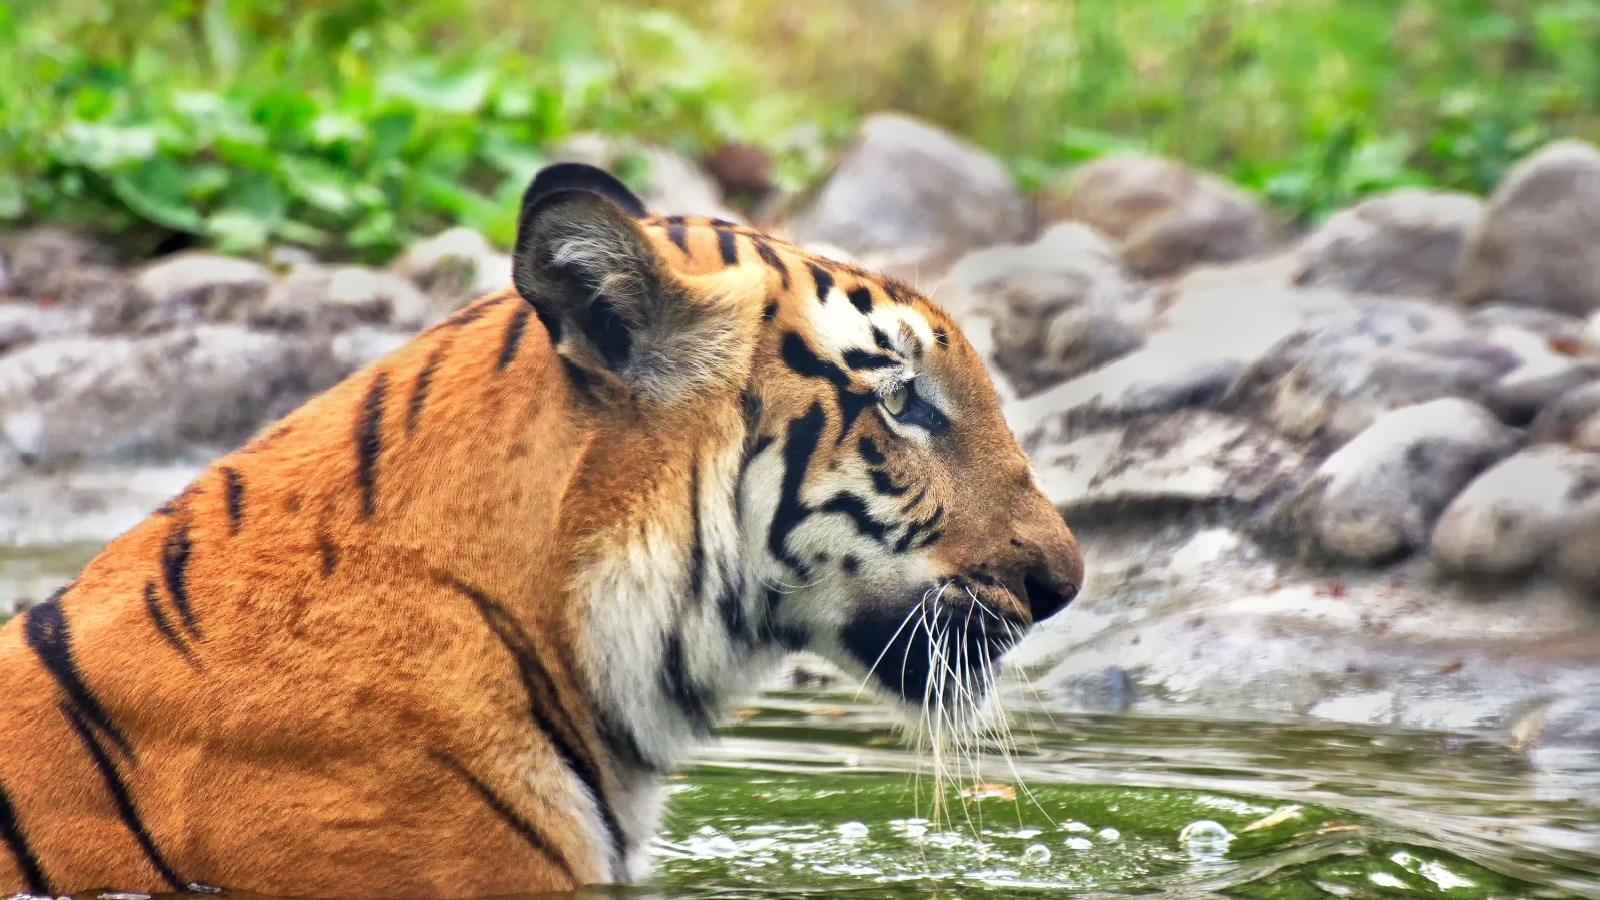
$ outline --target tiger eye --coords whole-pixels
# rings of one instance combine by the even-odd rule
[[[902,383],[897,385],[882,397],[881,402],[883,406],[890,414],[898,417],[905,411],[910,397],[909,383]]]

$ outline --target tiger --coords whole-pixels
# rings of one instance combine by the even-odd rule
[[[688,761],[725,714],[797,649],[821,654],[902,709],[958,724],[993,706],[997,668],[1018,640],[1077,596],[1085,570],[1075,537],[1040,489],[1004,418],[981,359],[945,312],[907,285],[723,219],[653,216],[623,183],[599,168],[567,163],[542,168],[521,198],[508,287],[477,299],[303,405],[204,469],[187,488],[105,547],[67,586],[0,631],[0,893],[51,895],[97,889],[163,893],[203,885],[289,897],[472,897],[561,890],[647,878],[664,780]]]

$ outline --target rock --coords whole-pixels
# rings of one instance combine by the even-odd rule
[[[483,235],[469,228],[453,228],[411,245],[391,265],[392,270],[435,298],[457,300],[456,309],[469,300],[508,286],[511,278],[511,257],[494,249]]]
[[[724,196],[739,199],[751,204],[759,203],[774,193],[776,186],[774,179],[775,160],[770,152],[758,146],[739,143],[724,143],[704,159],[705,170],[716,182]]]
[[[1560,141],[1540,150],[1514,167],[1490,199],[1484,219],[1469,240],[1456,289],[1457,300],[1465,306],[1509,304],[1532,306],[1585,317],[1600,307],[1600,256],[1592,251],[1600,242],[1600,150],[1580,141]]]
[[[1600,381],[1594,381],[1574,388],[1563,393],[1548,403],[1535,418],[1529,428],[1529,438],[1535,442],[1566,442],[1574,440],[1587,421],[1600,414]]]
[[[1491,330],[1499,328],[1516,328],[1539,335],[1553,348],[1568,348],[1569,352],[1582,349],[1587,340],[1586,323],[1579,318],[1539,308],[1499,305],[1492,305],[1473,310],[1468,317],[1468,321]]]
[[[1454,285],[1466,237],[1483,217],[1483,202],[1469,195],[1452,192],[1406,189],[1374,197],[1332,215],[1299,246],[1300,267],[1295,279],[1298,284],[1335,287],[1358,292],[1446,296]]]
[[[0,355],[37,341],[82,334],[88,330],[89,315],[86,310],[57,306],[42,307],[31,303],[0,303]]]
[[[1600,494],[1600,455],[1577,451],[1558,445],[1543,445],[1517,453],[1483,472],[1446,508],[1432,537],[1432,560],[1441,570],[1464,577],[1503,578],[1527,574],[1549,559],[1576,508]]]
[[[118,308],[97,311],[96,330],[103,332],[126,332],[145,333],[171,328],[209,323],[244,322],[265,298],[273,283],[272,272],[258,263],[202,251],[187,251],[161,258],[141,268],[134,276],[133,289],[126,302]]]
[[[11,290],[24,297],[37,298],[53,296],[61,293],[62,279],[66,274],[82,267],[106,265],[112,262],[111,255],[107,249],[75,234],[55,228],[39,228],[20,234],[9,250]]]
[[[258,308],[249,317],[252,325],[280,330],[323,333],[343,330],[362,324],[385,324],[413,331],[446,317],[456,304],[432,302],[407,279],[397,274],[353,265],[331,267],[307,266],[298,268],[274,285]]]
[[[1171,414],[1096,431],[1061,444],[1036,442],[1028,448],[1040,486],[1064,515],[1131,507],[1248,506],[1289,485],[1304,463],[1301,452],[1247,421],[1202,410],[1180,410]]]
[[[1036,202],[1039,221],[1049,223],[1066,220],[1080,221],[1105,233],[1120,242],[1130,264],[1137,273],[1149,277],[1168,275],[1201,263],[1237,260],[1265,252],[1273,240],[1275,225],[1262,205],[1244,191],[1214,176],[1162,157],[1135,154],[1106,157],[1074,170],[1061,185],[1045,189]]]
[[[1600,362],[1575,358],[1550,351],[1541,338],[1536,346],[1523,348],[1523,362],[1501,378],[1489,389],[1484,402],[1498,416],[1508,424],[1520,427],[1530,425],[1545,407],[1561,396],[1600,377]]]
[[[1560,576],[1583,593],[1591,602],[1600,592],[1600,552],[1595,551],[1600,545],[1600,497],[1595,497],[1595,485],[1593,481],[1585,480],[1576,484],[1565,499],[1572,509],[1560,524],[1555,541],[1555,568]]]
[[[801,244],[829,243],[866,258],[898,274],[913,275],[943,268],[970,250],[1019,240],[1029,226],[1028,208],[1003,166],[996,159],[925,123],[899,115],[882,114],[869,117],[827,181],[792,221],[793,234]]]
[[[1312,479],[1274,513],[1269,533],[1292,544],[1307,555],[1356,564],[1373,565],[1391,561],[1427,544],[1438,513],[1472,478],[1515,448],[1516,432],[1498,422],[1486,409],[1469,401],[1451,398],[1405,407],[1385,413],[1320,466]]]
[[[341,378],[349,370],[334,358],[326,338],[254,332],[238,326],[216,325],[179,329],[148,337],[82,338],[38,342],[0,359],[0,445],[8,444],[35,465],[52,467],[80,460],[170,458],[194,451],[196,444],[223,450]]]
[[[1143,289],[1125,274],[1119,254],[1105,238],[1087,227],[1069,223],[1051,229],[1030,245],[1006,245],[980,250],[963,258],[943,280],[933,297],[957,320],[992,369],[1002,375],[1019,396],[1032,394],[1137,349],[1143,339],[1125,317],[1139,315],[1133,308]]]
[[[342,369],[353,371],[387,355],[406,343],[415,336],[413,332],[368,326],[359,326],[339,334],[333,340],[331,346],[332,353]]]
[[[742,218],[728,207],[715,180],[692,160],[668,148],[626,139],[618,139],[594,133],[580,133],[564,139],[550,151],[552,160],[587,163],[616,173],[636,191],[650,212],[660,215],[704,216],[742,223]]]

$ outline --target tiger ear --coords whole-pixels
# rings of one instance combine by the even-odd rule
[[[669,269],[636,219],[644,214],[643,204],[615,178],[597,168],[563,163],[540,171],[524,194],[513,257],[513,284],[544,324],[558,353],[590,379],[620,384],[647,401],[665,404],[695,391],[717,377],[733,336],[726,314],[695,298]]]

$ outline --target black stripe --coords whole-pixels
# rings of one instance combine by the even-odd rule
[[[244,482],[241,475],[234,469],[230,467],[223,467],[222,471],[225,481],[225,502],[231,530],[236,535],[242,523]]]
[[[87,749],[117,808],[120,817],[143,851],[147,860],[174,891],[181,889],[188,882],[179,878],[164,858],[140,818],[131,797],[114,764],[91,728],[79,711],[66,703],[61,703],[61,710]]]
[[[863,435],[858,442],[858,450],[864,461],[873,466],[884,465],[886,458],[877,445],[876,441],[869,436]]]
[[[944,510],[942,506],[936,506],[934,514],[927,518],[911,523],[895,546],[895,552],[903,553],[913,548],[913,542],[919,533],[926,531],[927,535],[924,539],[916,544],[916,549],[925,546],[943,534],[935,528],[943,518]]]
[[[682,635],[672,630],[666,637],[663,652],[661,679],[663,689],[689,720],[692,730],[700,736],[709,736],[713,729],[713,725],[706,701],[694,684],[685,656]]]
[[[681,221],[671,222],[666,223],[666,233],[669,239],[686,255],[689,253],[689,249],[686,234],[686,230],[684,225]]]
[[[849,348],[842,353],[842,359],[849,368],[856,370],[869,370],[898,368],[902,365],[902,361],[891,355],[869,351],[857,348]]]
[[[893,351],[894,347],[888,335],[877,325],[871,325],[870,329],[874,339],[875,344],[881,349],[887,351]]]
[[[83,718],[108,736],[122,753],[132,756],[131,744],[115,725],[86,684],[71,654],[69,628],[60,604],[63,588],[49,600],[31,609],[23,622],[23,634],[26,642],[39,658],[41,663],[66,696],[66,705],[75,710],[80,710]]]
[[[837,390],[841,422],[838,440],[843,441],[859,415],[876,402],[876,396],[872,392],[855,390],[848,374],[838,365],[817,355],[800,335],[794,332],[787,332],[781,342],[780,351],[783,360],[791,369],[806,377],[828,380]]]
[[[895,484],[891,476],[887,472],[874,468],[869,470],[874,488],[878,493],[890,496],[898,496],[905,493],[910,487]]]
[[[509,297],[504,295],[476,302],[460,310],[444,321],[440,323],[439,328],[459,328],[476,321]]]
[[[633,733],[602,711],[598,717],[600,737],[616,761],[625,767],[660,775],[668,774],[669,767],[647,757]]]
[[[339,548],[325,535],[319,535],[318,540],[321,563],[322,578],[330,577],[337,567],[340,554]]]
[[[712,217],[707,220],[710,225],[719,229],[734,229],[738,227],[735,223],[720,218]]]
[[[386,372],[381,372],[376,375],[364,398],[355,436],[356,465],[356,479],[361,495],[361,510],[363,518],[370,518],[375,512],[375,495],[378,458],[382,448],[380,431],[388,376]]]
[[[161,559],[163,582],[186,630],[197,639],[202,635],[189,601],[186,570],[192,549],[188,522],[176,522],[163,541]]]
[[[516,356],[527,321],[532,311],[531,306],[523,305],[514,312],[509,322],[496,365],[496,371],[504,371]]]
[[[19,824],[12,802],[2,787],[0,787],[0,838],[13,856],[24,879],[24,887],[27,892],[34,895],[51,896],[53,892],[36,857],[31,850]]]
[[[718,613],[730,638],[748,642],[753,636],[749,614],[743,602],[744,587],[742,574],[730,580],[725,586],[717,602]]]
[[[817,449],[826,420],[821,403],[814,401],[805,414],[789,423],[782,452],[784,470],[777,506],[769,528],[768,543],[769,552],[778,560],[804,576],[809,568],[788,551],[786,544],[788,536],[811,512],[799,495],[811,460]]]
[[[521,815],[506,801],[494,793],[492,789],[458,761],[441,753],[433,752],[429,756],[470,785],[480,796],[487,806],[521,837],[532,849],[556,863],[565,873],[570,883],[575,887],[582,887],[570,863],[561,851],[541,836],[535,826]]]
[[[827,500],[816,512],[823,513],[833,513],[845,515],[852,520],[858,532],[882,543],[890,526],[873,518],[865,501],[857,495],[847,492],[840,492]]]
[[[531,641],[505,608],[479,591],[452,578],[446,578],[443,583],[470,599],[491,631],[511,655],[528,698],[530,716],[566,766],[574,773],[589,791],[608,833],[610,853],[614,861],[623,846],[620,824],[602,789],[598,763],[580,750],[581,739],[576,725],[567,717],[555,719],[561,708],[554,681],[539,659]]]
[[[702,532],[702,516],[700,506],[700,477],[699,462],[697,459],[691,466],[689,492],[692,545],[690,554],[688,574],[688,601],[698,603],[702,598],[706,565],[706,553]]]
[[[451,345],[453,336],[447,336],[430,354],[416,379],[409,402],[405,428],[408,434],[413,432],[428,396],[433,376],[444,355]]]
[[[146,610],[159,634],[187,660],[194,663],[191,649],[173,628],[160,604],[157,588],[153,581],[147,581],[142,594]]]
[[[807,267],[813,279],[817,298],[820,302],[825,304],[833,285],[833,278],[827,270],[812,262],[808,262]]]
[[[873,298],[869,287],[862,285],[847,292],[847,296],[852,305],[863,315],[870,313],[873,307]]]
[[[731,230],[720,228],[716,231],[720,257],[725,266],[732,266],[738,264],[738,251],[736,241],[736,234]]]
[[[687,217],[680,215],[661,216],[660,221],[669,225],[684,225],[687,221]]]
[[[933,331],[933,336],[936,343],[941,346],[949,346],[948,334],[942,329],[936,328]]]
[[[782,290],[789,291],[791,283],[788,269],[769,244],[763,239],[751,237],[751,241],[763,262],[780,276]]]
[[[777,301],[771,300],[765,306],[763,310],[763,321],[771,321],[777,316],[779,309],[779,305]]]

